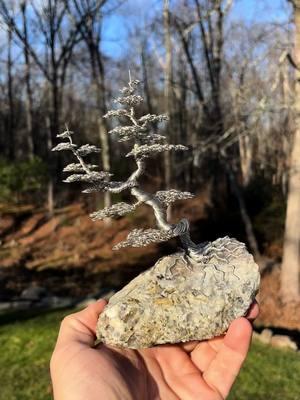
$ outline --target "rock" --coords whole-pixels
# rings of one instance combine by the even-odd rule
[[[74,301],[72,297],[68,297],[48,296],[43,298],[42,298],[39,303],[35,304],[39,307],[44,308],[56,309],[57,308],[65,308],[70,307],[74,305]]]
[[[258,340],[259,342],[260,338],[260,334],[258,332],[254,331],[253,330],[252,337],[254,340]]]
[[[99,318],[97,326],[97,336],[99,340],[105,343],[121,347],[137,348],[150,347],[157,344],[185,342],[192,340],[204,340],[223,334],[228,328],[229,324],[238,317],[245,315],[258,290],[260,278],[258,267],[244,245],[236,240],[225,237],[205,245],[203,256],[198,258],[197,262],[193,260],[184,253],[177,253],[160,259],[153,267],[139,275],[120,291],[111,297],[107,306]]]
[[[98,299],[107,298],[107,296],[111,297],[112,295],[116,293],[116,289],[115,289],[111,287],[102,287],[98,289],[93,295],[94,296]]]
[[[108,301],[116,292],[115,290],[111,289],[112,290],[106,289],[99,291],[99,293],[91,295],[81,300],[77,303],[76,303],[75,307],[80,308],[86,308],[86,307],[100,299],[104,299]]]
[[[32,302],[29,300],[21,300],[19,301],[15,301],[11,302],[11,308],[14,310],[27,310],[32,307]]]
[[[273,333],[270,329],[262,329],[264,330],[260,333],[259,337],[259,341],[265,344],[270,344]]]
[[[29,287],[23,290],[20,296],[21,299],[32,300],[36,301],[39,300],[47,294],[47,290],[43,287],[37,286],[31,286],[33,287]]]
[[[116,290],[112,290],[114,289],[107,291],[103,293],[102,293],[100,297],[108,301],[116,292]]]
[[[12,306],[11,302],[0,302],[0,312],[9,310],[13,307]]]
[[[281,335],[273,335],[271,339],[270,344],[275,347],[282,348],[286,348],[290,349],[294,351],[297,351],[297,345],[289,336]]]
[[[85,308],[91,304],[95,303],[98,300],[92,297],[88,297],[84,299],[77,303],[76,303],[75,307],[80,309]]]

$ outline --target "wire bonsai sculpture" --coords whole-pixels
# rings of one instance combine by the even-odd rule
[[[67,140],[58,144],[52,151],[71,151],[76,158],[78,162],[67,165],[63,171],[72,174],[63,181],[68,183],[77,182],[82,182],[90,184],[82,193],[89,193],[101,191],[108,191],[112,193],[120,193],[126,190],[137,200],[131,204],[121,202],[94,212],[90,215],[93,220],[103,219],[109,217],[122,216],[132,212],[139,206],[144,203],[152,208],[155,216],[157,227],[148,229],[135,229],[129,233],[126,239],[112,248],[116,250],[127,246],[138,247],[145,246],[151,243],[156,243],[166,241],[174,237],[180,238],[185,255],[197,262],[202,261],[214,250],[211,246],[197,245],[190,238],[188,220],[184,219],[175,224],[170,224],[167,219],[167,207],[173,202],[194,197],[190,192],[184,192],[172,189],[151,194],[142,189],[140,179],[145,172],[148,160],[160,153],[167,151],[184,151],[189,148],[180,144],[168,144],[165,136],[158,134],[152,129],[153,125],[168,120],[168,116],[164,114],[159,115],[149,114],[138,117],[138,107],[143,101],[143,97],[136,93],[140,82],[129,77],[129,84],[121,89],[121,96],[114,101],[123,107],[108,111],[104,118],[126,119],[129,124],[117,126],[107,133],[114,135],[118,135],[118,142],[133,141],[133,147],[126,157],[133,157],[137,167],[127,180],[119,182],[110,180],[112,174],[104,171],[96,171],[97,165],[87,163],[84,158],[92,153],[99,153],[100,149],[93,145],[86,144],[79,147],[73,143],[72,132],[67,129],[62,133],[57,135],[58,138]]]
[[[111,181],[112,174],[105,171],[97,171],[97,165],[86,162],[86,157],[92,153],[97,153],[101,150],[93,145],[86,144],[79,147],[72,141],[73,133],[67,129],[57,136],[64,140],[52,150],[57,151],[70,150],[78,161],[68,165],[62,170],[70,174],[64,182],[82,182],[88,184],[83,192],[88,193],[101,191],[114,193],[129,192],[135,200],[131,203],[120,202],[92,213],[91,217],[95,220],[124,215],[135,211],[138,206],[146,203],[154,212],[157,228],[135,229],[130,232],[125,240],[117,244],[113,249],[118,249],[129,246],[138,247],[154,243],[166,241],[174,237],[180,237],[182,250],[169,256],[160,258],[153,267],[141,274],[110,298],[108,305],[99,317],[96,330],[98,341],[114,346],[138,349],[164,343],[174,343],[207,339],[224,333],[228,328],[230,322],[245,313],[251,304],[258,289],[259,281],[258,267],[247,251],[244,244],[233,238],[226,237],[197,245],[190,238],[189,223],[185,218],[173,224],[168,221],[167,208],[172,202],[193,198],[191,193],[173,189],[148,193],[142,186],[142,178],[145,173],[149,159],[163,152],[188,150],[186,146],[167,143],[166,137],[158,133],[158,129],[154,129],[153,124],[158,128],[160,123],[169,119],[166,115],[145,114],[141,116],[138,109],[144,99],[137,93],[139,80],[132,80],[129,75],[129,83],[121,91],[121,95],[114,101],[122,107],[108,111],[104,118],[115,118],[126,125],[117,125],[107,133],[118,136],[119,142],[129,141],[133,146],[126,156],[134,159],[136,168],[125,181]]]

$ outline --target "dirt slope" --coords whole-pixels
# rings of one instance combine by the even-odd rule
[[[102,221],[93,222],[88,215],[88,211],[80,202],[55,211],[54,217],[48,218],[46,210],[37,210],[33,206],[11,207],[0,205],[0,300],[5,300],[18,295],[29,285],[39,285],[58,295],[80,296],[98,292],[103,287],[121,287],[140,272],[153,265],[160,256],[173,252],[179,244],[176,240],[160,245],[154,245],[141,248],[128,248],[116,252],[112,250],[113,245],[124,239],[132,228],[154,226],[154,219],[147,206],[139,208],[136,213],[112,222],[108,225]],[[264,269],[259,297],[261,308],[261,312],[258,323],[267,326],[281,327],[300,330],[300,303],[282,304],[280,297],[279,285],[280,263],[271,263]],[[190,220],[192,228],[197,229],[192,233],[196,241],[206,240],[209,229],[215,229],[207,219],[208,195],[201,194],[195,198],[186,202],[179,202],[173,212],[174,221],[186,217]]]

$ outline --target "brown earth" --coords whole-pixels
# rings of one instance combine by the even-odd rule
[[[113,251],[112,247],[124,239],[133,228],[149,227],[154,225],[154,217],[147,206],[140,207],[136,213],[122,219],[112,220],[109,224],[105,221],[92,221],[85,206],[79,202],[64,208],[57,209],[52,217],[48,218],[46,210],[37,210],[32,206],[15,207],[0,205],[0,300],[17,296],[29,285],[41,285],[58,295],[69,295],[74,296],[90,294],[104,287],[119,287],[143,270],[153,265],[159,256],[172,252],[178,245],[175,239],[167,243],[139,248],[128,248],[118,251]],[[206,195],[202,194],[188,202],[180,203],[173,210],[174,221],[180,218],[189,216],[191,222],[197,220],[205,215]]]
[[[261,325],[266,327],[285,328],[292,330],[300,330],[300,299],[297,301],[287,303],[283,303],[280,294],[280,263],[276,262],[270,264],[263,270],[259,295],[260,313],[258,320],[256,321],[257,325]]]
[[[127,248],[116,252],[112,250],[112,246],[124,239],[133,227],[137,228],[154,226],[154,219],[147,206],[139,208],[136,213],[109,223],[101,221],[93,222],[90,218],[84,204],[77,203],[57,210],[50,219],[47,215],[46,210],[36,209],[32,206],[13,207],[2,204],[0,208],[0,300],[8,300],[17,296],[29,285],[43,286],[54,294],[64,296],[84,296],[90,294],[97,294],[102,288],[121,287],[140,272],[153,265],[160,256],[173,252],[179,246],[175,239],[167,243],[139,248]],[[259,325],[300,330],[300,301],[284,305],[280,298],[279,284],[280,262],[262,262],[262,279],[259,297],[261,312],[257,322]],[[173,210],[174,221],[184,217],[190,219],[191,227],[198,228],[192,234],[196,241],[206,240],[199,232],[207,236],[208,229],[215,229],[207,219],[208,193],[202,193],[193,199],[183,202],[179,202]]]

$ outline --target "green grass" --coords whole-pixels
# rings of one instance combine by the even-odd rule
[[[47,312],[41,316],[31,317],[25,314],[8,318],[0,317],[0,323],[8,322],[0,326],[0,400],[48,400],[52,399],[50,378],[49,373],[49,361],[56,339],[59,324],[66,311]],[[16,322],[6,321],[15,319],[13,317],[19,318]]]
[[[71,311],[56,311],[37,316],[23,314],[0,317],[0,400],[47,400],[52,398],[49,374],[49,360],[56,338],[59,324],[64,315]],[[277,350],[256,342],[252,346],[250,354],[229,398],[231,400],[300,400],[300,355],[289,351]]]
[[[254,342],[246,362],[237,380],[229,399],[232,400],[300,400],[300,353],[296,353],[290,350],[283,350],[275,349],[255,341]]]

